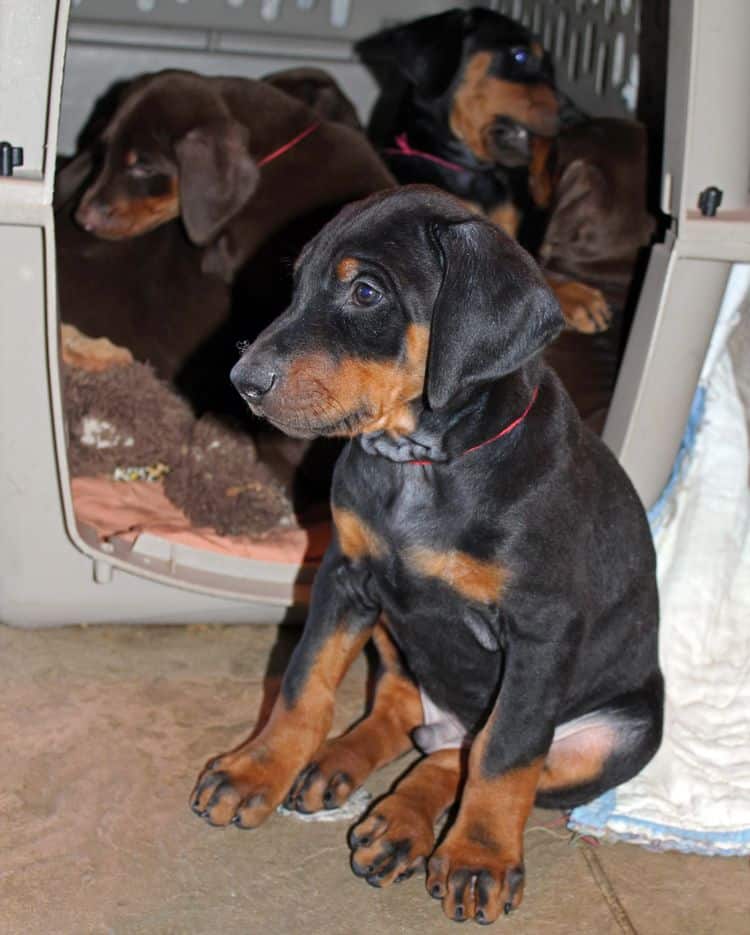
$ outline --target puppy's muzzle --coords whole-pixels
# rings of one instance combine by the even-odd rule
[[[497,117],[488,131],[487,147],[490,154],[496,161],[507,167],[512,168],[528,164],[531,157],[531,149],[530,136],[528,128],[516,121],[506,117]]]
[[[113,211],[111,206],[102,202],[95,200],[88,200],[84,199],[75,214],[75,221],[88,232],[95,233],[107,227],[112,217]]]

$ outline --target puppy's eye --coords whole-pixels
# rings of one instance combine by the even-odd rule
[[[515,62],[520,65],[526,64],[532,56],[530,50],[523,48],[516,48],[512,50],[512,55]]]
[[[352,292],[353,301],[359,306],[369,308],[378,304],[382,298],[382,294],[377,290],[366,282],[358,282],[355,286]]]
[[[144,178],[155,174],[156,170],[154,166],[148,162],[134,150],[129,150],[125,156],[125,165],[127,173],[131,176],[137,178]]]
[[[139,163],[128,170],[130,175],[135,178],[149,178],[157,174],[157,170],[154,166],[144,163]]]

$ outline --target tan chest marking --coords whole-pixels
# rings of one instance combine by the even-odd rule
[[[334,506],[332,509],[333,517],[341,549],[344,555],[349,559],[356,560],[366,557],[382,557],[386,550],[385,544],[378,534],[373,531],[357,514],[352,511]]]
[[[517,234],[521,218],[520,213],[516,206],[511,201],[504,204],[496,206],[488,212],[488,218],[510,236],[515,239]]]
[[[465,552],[454,550],[442,552],[422,547],[415,547],[407,550],[405,557],[407,564],[420,575],[441,580],[461,595],[469,599],[486,603],[496,602],[500,599],[509,574],[501,564],[480,560]]]
[[[552,139],[535,136],[532,140],[532,157],[529,169],[529,191],[537,207],[548,208],[552,197],[553,185],[552,174],[550,168],[550,159],[552,147]]]

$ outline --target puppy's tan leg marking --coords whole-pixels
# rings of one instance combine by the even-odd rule
[[[348,668],[369,637],[371,631],[353,633],[339,628],[331,634],[320,648],[298,696],[293,704],[288,704],[282,692],[275,704],[268,722],[259,735],[209,762],[199,778],[191,798],[192,809],[211,824],[221,826],[233,823],[242,828],[253,828],[261,824],[285,797],[299,771],[310,758],[327,734],[331,725],[335,691]]]
[[[397,650],[384,625],[379,623],[372,634],[384,669],[377,683],[372,710],[369,715],[342,735],[324,743],[313,757],[311,762],[300,774],[289,796],[288,804],[306,813],[341,806],[353,790],[361,786],[372,772],[413,748],[410,732],[422,723],[422,707],[419,689],[403,671]]]
[[[380,557],[384,555],[386,547],[382,539],[355,512],[333,505],[332,512],[336,531],[343,554],[355,561],[367,557]]]
[[[544,137],[534,136],[531,142],[532,156],[528,174],[528,183],[529,191],[534,202],[539,208],[548,208],[552,197],[553,187],[552,175],[550,171],[550,155],[552,147],[552,139]]]
[[[503,909],[507,912],[521,904],[523,893],[523,831],[534,801],[544,758],[539,757],[527,765],[494,776],[486,770],[485,755],[495,714],[485,725],[470,749],[468,775],[456,821],[430,860],[427,881],[428,892],[435,898],[441,899],[445,915],[454,920],[474,919],[483,923],[494,921]]]

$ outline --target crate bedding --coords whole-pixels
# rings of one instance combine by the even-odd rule
[[[196,418],[187,403],[165,382],[158,379],[150,366],[134,360],[129,351],[102,338],[92,339],[68,324],[61,327],[61,346],[71,488],[76,518],[94,528],[100,541],[117,537],[133,544],[138,535],[148,533],[175,543],[244,558],[297,564],[320,559],[328,538],[328,522],[313,513],[297,521],[291,504],[288,476],[286,485],[259,456],[257,444],[244,427],[234,425],[209,414]]]
[[[329,538],[329,523],[322,519],[308,524],[274,528],[262,536],[240,535],[220,535],[211,525],[197,526],[167,498],[162,484],[139,481],[124,483],[100,476],[72,478],[71,487],[77,520],[94,528],[100,540],[111,542],[115,537],[134,546],[139,536],[149,534],[178,545],[246,559],[287,564],[316,563],[321,559]]]
[[[750,370],[750,264],[733,268],[696,395],[681,451],[666,490],[649,514],[657,549],[661,610],[660,646],[667,695],[663,744],[653,761],[634,779],[571,813],[570,826],[577,831],[638,843],[651,848],[727,856],[750,854],[750,557],[750,523],[749,454],[747,420],[750,397],[741,398],[736,382]],[[742,330],[741,361],[735,370],[727,342],[739,322]]]

